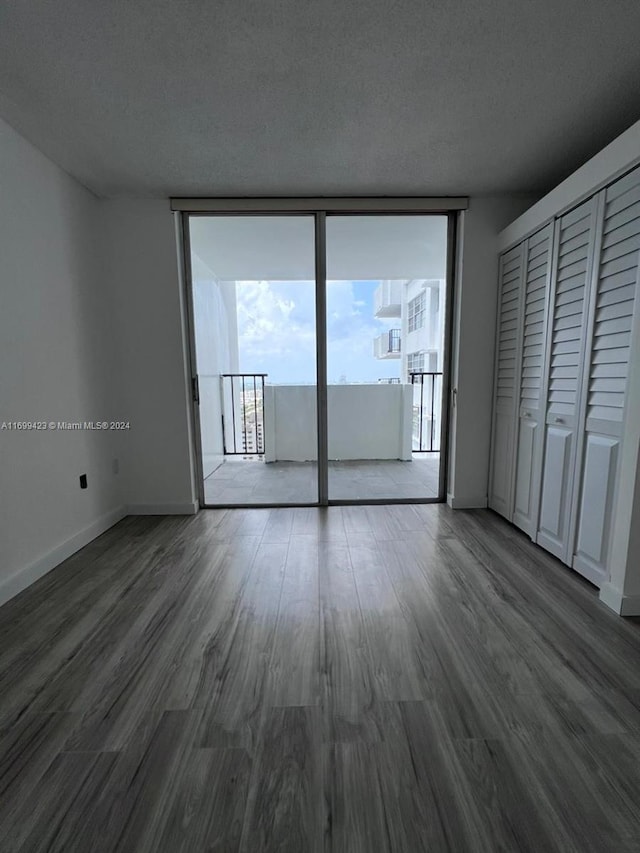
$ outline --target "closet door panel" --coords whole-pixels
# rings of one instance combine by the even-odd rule
[[[489,492],[489,506],[510,520],[512,516],[515,425],[521,355],[521,315],[523,260],[523,245],[521,244],[503,255],[500,260],[499,299],[497,326],[492,442],[491,469]]]
[[[533,482],[535,477],[534,464],[538,425],[533,421],[521,418],[518,437],[516,483],[514,510],[514,523],[526,532],[530,532],[526,521],[531,517],[533,510],[532,502]]]
[[[619,439],[588,433],[585,446],[580,514],[580,521],[574,558],[574,568],[598,586],[604,582],[607,551],[619,450]]]
[[[636,302],[640,249],[640,169],[636,169],[606,189],[600,254],[594,306],[593,331],[587,362],[587,391],[583,461],[577,519],[577,534],[573,565],[575,569],[599,586],[607,577],[607,560],[623,427],[624,407],[631,346],[631,333]]]
[[[494,423],[494,456],[492,486],[491,507],[503,515],[507,516],[510,503],[511,461],[513,454],[513,418],[511,412],[498,411],[495,416]]]
[[[571,480],[570,471],[573,443],[573,430],[555,426],[549,426],[546,431],[542,493],[537,542],[559,558],[564,560],[565,546],[565,533],[568,521],[569,505],[567,490]]]
[[[572,550],[569,546],[569,540],[581,393],[584,371],[589,291],[588,284],[592,271],[597,198],[593,197],[559,219],[556,231],[557,255],[554,260],[553,283],[547,332],[546,392],[544,426],[544,456],[539,517],[536,541],[565,562],[570,562]]]
[[[542,423],[544,419],[544,410],[542,398],[549,285],[553,239],[553,227],[550,223],[528,239],[525,249],[522,350],[519,398],[515,489],[513,522],[530,536],[534,537],[536,529],[542,447]]]

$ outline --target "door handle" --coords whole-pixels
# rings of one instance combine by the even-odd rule
[[[564,424],[565,422],[563,418],[559,417],[555,417],[554,420],[554,422],[560,424]]]

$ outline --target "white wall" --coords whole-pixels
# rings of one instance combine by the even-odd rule
[[[317,439],[316,386],[300,386],[266,385],[264,393],[264,418],[265,462],[284,461],[311,461],[317,459]]]
[[[448,501],[452,507],[483,507],[487,505],[487,493],[493,389],[493,364],[497,302],[498,248],[498,234],[503,227],[532,203],[533,197],[516,196],[471,198],[468,210],[460,214],[461,222],[458,243],[456,298],[454,309],[454,325],[452,387],[456,389],[456,404],[452,410],[448,494]]]
[[[174,219],[165,200],[114,200],[101,203],[101,228],[106,247],[105,271],[115,306],[115,333],[112,337],[119,354],[122,391],[122,413],[132,423],[123,450],[124,464],[122,468],[126,501],[132,513],[195,512],[196,500],[190,425],[191,408],[189,383],[185,362],[187,341],[183,332],[185,307],[180,285]]]
[[[372,385],[328,385],[327,393],[328,415],[328,453],[331,460],[380,459],[411,459],[412,399],[412,386],[378,384]],[[265,461],[309,461],[317,459],[316,386],[266,385],[265,390],[264,412],[265,424]]]
[[[238,372],[239,364],[237,321],[236,286],[235,281],[218,281],[213,271],[201,260],[196,251],[197,246],[193,246],[191,259],[193,290],[193,311],[200,404],[199,408],[202,461],[204,479],[223,462],[224,442],[222,428],[222,391],[220,374]]]
[[[109,296],[105,288],[98,232],[99,201],[0,120],[0,421],[109,421],[127,414],[118,404],[118,386],[115,373],[117,344]],[[119,478],[112,471],[121,437],[110,431],[57,431],[17,432],[0,429],[0,496],[0,602],[6,600],[115,522],[124,513]],[[80,490],[78,477],[86,472],[89,488]]]
[[[329,385],[327,398],[328,414],[328,451],[330,459],[411,459],[412,399],[412,387],[407,385],[376,384],[372,385]]]

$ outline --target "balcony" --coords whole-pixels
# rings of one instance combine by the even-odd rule
[[[401,356],[401,329],[392,329],[374,338],[374,356],[379,359],[399,359]]]
[[[200,407],[215,405],[216,416],[207,419],[213,429],[222,431],[215,448],[213,430],[201,430],[203,462],[214,459],[204,471],[206,504],[259,505],[266,503],[309,502],[317,501],[317,388],[313,385],[271,385],[264,374],[234,374],[221,376],[200,377]],[[327,389],[329,490],[331,498],[350,500],[437,497],[439,488],[439,430],[430,428],[434,418],[433,406],[440,404],[430,384],[414,380],[413,385],[395,382],[329,385]]]
[[[374,310],[376,318],[400,318],[403,293],[404,281],[400,280],[383,280],[379,285],[374,292]]]

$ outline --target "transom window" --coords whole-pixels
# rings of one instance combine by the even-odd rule
[[[426,303],[426,298],[425,291],[423,291],[408,303],[408,332],[413,332],[423,327],[425,323]]]

